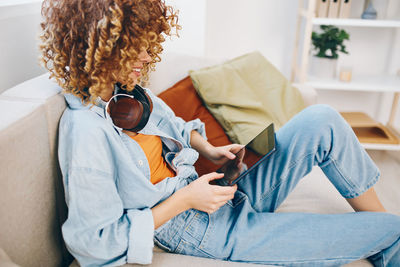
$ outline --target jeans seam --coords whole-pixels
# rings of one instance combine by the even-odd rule
[[[341,169],[337,163],[337,160],[331,156],[330,157],[331,161],[334,165],[334,166],[344,181],[352,188],[354,188],[360,191],[360,188],[356,185],[350,180],[346,177]],[[354,192],[354,189],[350,190],[353,192]]]
[[[355,192],[351,194],[342,197],[347,198],[354,198],[359,196],[372,187],[377,181],[380,174],[378,172],[374,177],[371,182],[367,184],[364,188],[359,190],[359,192]]]
[[[181,238],[177,246],[173,252],[174,253],[183,254],[181,253],[183,250],[183,242],[186,242],[182,239],[184,238]]]
[[[372,257],[383,251],[384,250],[375,250],[370,253],[371,255],[366,257],[365,259],[369,261],[369,262],[375,266],[377,265],[375,265],[373,264],[373,260],[369,259]],[[377,260],[380,265],[377,266],[385,266],[386,266],[384,258],[384,255],[385,257],[384,253],[381,253],[381,257],[379,257],[379,260]]]
[[[188,224],[185,228],[184,231],[193,238],[194,238],[200,242],[202,240],[198,240],[197,237],[193,236],[188,230],[192,225],[196,219],[199,215],[199,214],[197,211],[194,216],[192,218]]]
[[[355,261],[361,259],[358,257],[355,256],[351,257],[341,257],[331,258],[315,259],[303,260],[299,260],[279,261],[250,261],[252,262],[246,261],[241,261],[239,260],[235,262],[245,262],[261,264],[283,264],[302,263],[312,263],[328,261],[345,260]]]
[[[346,177],[341,170],[341,169],[337,163],[337,160],[334,158],[330,156],[329,158],[330,158],[334,165],[336,169],[343,179],[351,189],[349,194],[343,194],[342,196],[345,198],[354,198],[360,195],[370,188],[373,184],[375,184],[379,176],[379,172],[376,174],[375,175],[371,182],[367,184],[364,188],[360,188],[360,187],[352,183],[351,180],[347,179]]]
[[[165,240],[165,243],[170,244],[172,240],[180,231],[179,227],[175,227],[173,235],[172,233],[169,238],[167,239],[169,240]],[[189,211],[185,217],[184,221],[186,221],[190,215],[190,213]],[[165,245],[161,242],[161,241],[157,239],[158,242],[164,246],[167,246]],[[168,226],[164,229],[163,229],[164,231],[167,227],[168,229]],[[170,249],[170,251],[174,251],[172,250]]]
[[[258,201],[257,202],[263,201],[266,198],[285,181],[287,180],[287,177],[289,172],[292,168],[296,166],[297,163],[310,155],[314,154],[316,152],[311,152],[304,155],[304,156],[298,159],[291,163],[285,172],[285,174],[281,176],[284,177],[284,178],[279,181],[275,186],[271,187],[271,189],[262,195]],[[258,206],[257,204],[254,206]]]
[[[243,194],[239,199],[239,200],[234,203],[236,204],[233,204],[233,199],[229,200],[227,200],[229,201],[225,204],[231,207],[232,208],[236,208],[236,206],[237,206],[245,200],[247,196],[246,194],[242,192]],[[239,188],[238,190],[240,190]]]
[[[179,244],[177,249],[176,249],[175,253],[177,253],[181,254],[183,251],[184,247],[186,244],[190,244],[194,250],[198,251],[198,252],[202,253],[210,258],[214,259],[218,259],[215,256],[203,250],[199,247],[193,244],[189,241],[188,241],[183,238],[182,239]]]
[[[162,241],[158,240],[158,239],[155,235],[154,240],[154,241],[157,246],[165,251],[170,252],[172,252],[172,250],[161,242]]]
[[[213,227],[212,222],[212,216],[209,214],[207,214],[208,218],[208,223],[205,232],[201,241],[199,244],[198,248],[202,250],[207,244],[208,239]]]
[[[167,242],[170,243],[171,241],[174,237],[179,231],[180,230],[179,227],[177,227],[175,233],[176,234],[171,235],[171,236]],[[186,221],[190,215],[190,213],[189,211],[185,217],[184,221]]]

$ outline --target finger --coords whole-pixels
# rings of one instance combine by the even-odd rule
[[[235,191],[231,191],[231,192],[223,194],[216,195],[214,199],[215,202],[224,201],[229,200],[233,198],[235,194]]]
[[[244,146],[245,145],[236,144],[232,144],[231,146],[230,144],[229,150],[234,153],[236,153],[240,151]]]
[[[213,204],[209,209],[208,207],[208,212],[209,214],[213,213],[219,209],[228,202],[226,201],[220,201],[222,202],[217,202],[219,203]]]
[[[246,151],[244,150],[246,149],[243,149],[241,150],[237,153],[236,153],[240,158],[244,158],[242,157],[244,156]]]
[[[222,201],[217,204],[218,208],[215,210],[217,210],[226,204],[227,204],[228,200],[223,200],[225,201]]]
[[[230,199],[226,199],[221,201],[217,204],[218,208],[218,209],[228,203],[228,201],[232,199],[233,198],[228,198]]]
[[[225,158],[226,156],[227,158],[232,160],[236,158],[236,155],[229,151],[226,151],[224,154]]]
[[[223,186],[213,185],[214,189],[214,192],[218,195],[228,195],[233,193],[237,190],[237,186]]]
[[[215,200],[216,203],[227,202],[229,200],[233,199],[234,197],[234,193],[232,193],[232,194],[220,196],[217,198]]]
[[[224,174],[222,173],[213,172],[208,174],[201,176],[209,182],[210,181],[223,178]]]

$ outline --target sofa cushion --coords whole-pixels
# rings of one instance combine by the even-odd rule
[[[44,104],[47,122],[47,126],[49,142],[49,146],[50,158],[52,162],[51,166],[54,177],[55,189],[57,208],[59,218],[58,219],[57,224],[61,226],[66,220],[68,211],[64,195],[63,181],[61,171],[58,162],[58,158],[57,154],[58,148],[58,128],[60,119],[62,114],[66,107],[65,97],[59,93],[49,97]],[[71,262],[73,258],[71,254],[67,250],[65,246],[64,242],[62,242],[62,249],[64,261]]]
[[[159,97],[169,105],[176,115],[182,118],[186,121],[189,121],[198,118],[205,123],[206,133],[209,142],[215,146],[220,146],[227,145],[232,143],[220,125],[207,109],[206,109],[194,88],[190,77],[186,77],[170,88],[159,94]],[[195,168],[199,175],[215,171],[218,167],[205,158],[200,156],[198,161],[195,164]],[[248,164],[257,160],[259,156],[249,151],[244,160]]]
[[[0,131],[5,129],[15,122],[23,118],[31,113],[40,106],[40,103],[30,102],[26,102],[18,101],[10,99],[5,99],[0,96],[0,114],[2,114],[0,118]]]
[[[49,79],[49,72],[26,81],[15,86],[3,92],[2,96],[6,97],[21,98],[31,100],[39,100],[43,102],[52,96],[57,94],[61,91],[61,87],[59,87],[55,81]]]
[[[65,221],[67,214],[67,209],[64,198],[64,194],[62,182],[62,178],[57,159],[58,124],[61,116],[66,107],[65,99],[60,93],[62,90],[55,81],[49,79],[49,72],[26,81],[7,90],[0,95],[0,111],[2,111],[11,105],[15,107],[15,111],[6,113],[6,116],[2,117],[0,121],[0,128],[6,128],[10,123],[15,122],[27,115],[40,106],[47,123],[48,149],[50,153],[50,162],[52,163],[47,165],[49,173],[52,173],[54,180],[57,210],[59,217],[54,223],[59,225]],[[63,242],[62,245],[63,258],[67,261],[72,261],[72,257],[67,251]],[[60,248],[54,247],[54,251]],[[49,254],[54,253],[49,250]]]
[[[276,123],[274,128],[278,129],[284,124],[293,116],[305,107],[301,94],[281,73],[258,52],[254,52],[236,58],[219,65],[217,65],[190,72],[194,86],[207,107],[219,122],[232,141],[241,144],[246,144],[272,122]],[[253,149],[263,155],[263,149],[258,149],[254,145]]]
[[[56,174],[54,168],[57,164],[50,156],[47,122],[44,105],[40,105],[15,121],[0,131],[1,153],[0,170],[1,168],[0,185],[1,190],[0,199],[0,226],[1,230],[0,241],[0,247],[4,248],[15,262],[22,266],[59,266],[62,261],[62,241],[60,227],[58,223],[55,188]],[[12,106],[7,109],[6,116],[19,109],[24,105],[30,106],[27,102],[14,101]],[[2,107],[4,101],[0,99],[0,107]]]

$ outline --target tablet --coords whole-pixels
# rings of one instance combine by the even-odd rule
[[[263,161],[266,159],[276,150],[275,145],[276,138],[275,136],[274,125],[275,124],[271,123],[245,146],[235,154],[236,158],[228,161],[215,172],[224,173],[224,177],[218,180],[216,184],[223,185],[227,185],[231,186],[235,184],[249,173],[253,169]],[[253,164],[249,166],[247,166],[247,170],[242,170],[244,166],[242,162],[244,156],[247,150],[258,151],[258,155],[263,156]]]

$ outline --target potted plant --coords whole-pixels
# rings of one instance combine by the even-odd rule
[[[312,38],[313,50],[317,52],[312,56],[312,75],[323,78],[334,78],[336,75],[337,60],[340,52],[348,55],[348,51],[346,51],[346,46],[342,43],[346,40],[349,40],[349,35],[346,31],[331,25],[320,25],[321,33],[312,32]]]

